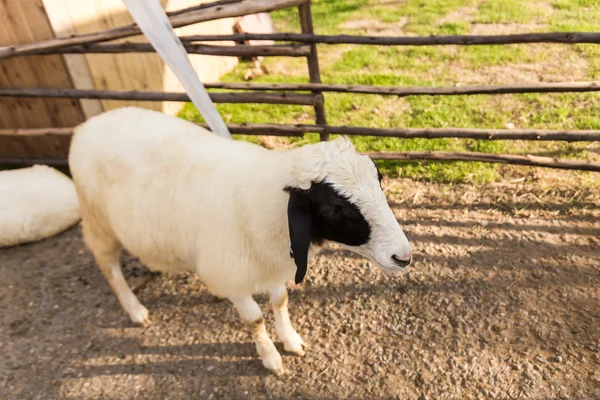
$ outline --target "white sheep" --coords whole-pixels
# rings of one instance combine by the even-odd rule
[[[225,139],[184,120],[153,111],[129,107],[107,112],[92,118],[77,128],[70,149],[69,162],[80,204],[84,239],[124,309],[135,323],[149,323],[148,311],[132,292],[123,276],[119,263],[120,249],[125,248],[151,269],[165,272],[194,271],[214,295],[230,299],[244,322],[251,328],[258,353],[265,367],[278,375],[284,372],[281,357],[266,331],[262,311],[251,295],[268,291],[274,313],[276,332],[288,352],[304,355],[304,342],[292,326],[288,316],[286,282],[293,279],[299,284],[305,275],[308,261],[325,241],[332,241],[371,260],[387,272],[404,270],[412,261],[411,247],[388,205],[380,184],[381,176],[375,165],[367,156],[357,154],[351,142],[344,138],[283,151],[272,151],[250,143]]]

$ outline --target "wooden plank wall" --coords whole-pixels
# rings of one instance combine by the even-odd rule
[[[54,37],[68,37],[76,33],[71,16],[69,12],[68,5],[65,0],[42,0],[50,24],[54,32]],[[80,89],[95,89],[95,87],[88,64],[88,62],[84,55],[76,54],[62,55],[71,78],[74,87]],[[90,118],[101,113],[103,109],[99,100],[87,99],[81,99],[80,103],[86,119]]]
[[[91,83],[96,89],[126,90],[184,91],[182,87],[157,54],[93,54],[80,56],[80,60],[75,64],[83,69],[88,68],[89,74],[78,74],[72,70],[71,74],[76,88],[87,88]],[[44,0],[55,31],[59,35],[68,35],[72,33],[85,34],[132,23],[133,21],[122,0],[95,0],[91,1],[71,0]],[[197,55],[191,55],[190,60],[203,82],[215,82],[238,63],[235,57],[221,57]],[[176,29],[177,34],[232,33],[235,19],[224,19]],[[105,100],[101,100],[101,107],[105,110],[131,105],[159,110],[173,115],[182,107],[182,103],[162,102],[157,103]],[[208,2],[196,0],[160,0],[167,11],[177,10]],[[143,35],[131,38],[126,38],[121,41],[140,42],[147,42]],[[60,18],[51,16],[58,13],[62,14]]]
[[[85,120],[78,100],[58,99],[20,99],[0,98],[0,127],[11,128],[36,128],[52,126],[59,127],[73,126]],[[0,87],[16,88],[21,87],[33,87],[50,88],[73,87],[67,68],[61,56],[29,56],[0,61]],[[42,0],[2,0],[0,4],[0,45],[20,44],[52,38],[53,32],[45,13]],[[28,157],[61,158],[67,153],[69,143],[68,139],[42,138],[35,139],[15,138],[0,138],[0,156],[11,157]]]

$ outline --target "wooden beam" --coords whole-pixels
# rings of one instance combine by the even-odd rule
[[[254,46],[241,45],[231,46],[197,45],[188,43],[183,46],[189,54],[197,54],[221,56],[244,57],[273,56],[305,57],[310,55],[310,46],[306,45],[276,45]],[[39,53],[40,55],[59,54],[82,54],[105,53],[151,53],[156,51],[150,43],[124,43],[122,44],[89,44],[56,48]]]
[[[410,138],[452,138],[486,140],[520,140],[543,141],[564,141],[568,142],[585,141],[596,141],[600,140],[600,130],[550,130],[528,129],[489,129],[467,128],[375,128],[336,126],[329,126],[326,128],[331,134],[385,137]]]
[[[564,159],[526,155],[491,154],[471,152],[455,152],[427,151],[425,152],[370,152],[364,153],[373,159],[378,160],[425,160],[448,161],[473,161],[491,163],[497,163],[543,167],[559,169],[565,169],[591,171],[600,172],[600,163],[596,163],[580,160]]]
[[[202,9],[191,9],[184,10],[170,18],[171,24],[175,28],[213,20],[234,17],[263,12],[267,12],[299,5],[308,0],[247,0],[240,2],[236,2],[207,7]],[[103,42],[142,34],[136,23],[125,26],[83,35],[75,35],[65,38],[59,38],[19,45],[0,47],[0,59],[12,57],[19,55],[34,54],[40,52],[67,46]]]
[[[172,11],[166,13],[168,17],[171,17],[191,12],[202,10],[209,8],[216,7],[228,4],[239,3],[245,0],[220,0],[218,1],[210,2],[187,8],[179,10]]]
[[[49,89],[27,88],[22,89],[0,88],[0,97],[35,97],[68,98],[104,99],[121,100],[144,101],[173,101],[186,102],[190,101],[189,96],[185,93],[162,92],[148,91],[124,91],[102,90],[74,89]],[[318,100],[317,96],[309,94],[283,93],[208,93],[214,103],[254,103],[273,104],[306,105],[314,106]]]
[[[19,168],[29,167],[35,165],[46,165],[60,169],[64,170],[68,168],[68,161],[65,159],[35,159],[13,158],[8,158],[0,157],[0,169],[4,169]]]
[[[68,136],[73,134],[74,128],[69,127],[65,128],[56,128],[52,127],[50,128],[33,128],[29,129],[15,128],[0,129],[0,136],[34,136],[32,137],[41,136]]]
[[[431,151],[429,152],[371,152],[363,153],[375,160],[397,160],[401,161],[418,160],[447,161],[471,161],[542,167],[560,169],[579,170],[600,172],[600,163],[569,159],[564,159],[526,155],[526,156],[502,154],[472,153],[459,153]],[[61,159],[30,159],[8,158],[0,158],[0,167],[19,167],[30,166],[36,164],[44,164],[63,168],[67,168],[68,164],[67,160]]]
[[[198,35],[182,36],[181,41],[216,41],[231,40],[235,41],[258,40],[290,41],[307,43],[326,44],[352,44],[393,46],[397,45],[414,46],[437,45],[496,45],[538,43],[600,43],[600,32],[556,32],[554,33],[535,33],[500,35],[456,35],[434,36],[372,36],[350,35],[318,35],[291,33],[258,34],[246,33],[226,35]]]
[[[338,126],[332,126],[277,124],[227,124],[232,133],[250,135],[295,136],[301,136],[307,133],[320,133],[326,130],[332,134],[408,138],[451,138],[489,140],[521,140],[544,141],[561,141],[570,142],[585,141],[589,142],[600,141],[600,130],[550,130],[528,129],[488,129],[466,128],[373,128]],[[39,129],[0,129],[0,135],[25,136],[64,135],[72,135],[73,128],[41,128]],[[197,124],[204,127],[207,125]]]
[[[258,91],[276,91],[280,90],[293,91],[311,91],[370,94],[403,96],[424,95],[463,95],[486,94],[533,93],[586,92],[600,91],[600,81],[589,81],[585,82],[567,82],[532,84],[493,85],[471,86],[425,87],[406,87],[330,84],[313,83],[295,84],[278,83],[274,84],[234,83],[205,83],[206,88],[211,89],[245,90]]]

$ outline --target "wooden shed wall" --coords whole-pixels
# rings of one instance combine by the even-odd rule
[[[184,91],[182,87],[169,69],[165,65],[157,54],[130,54],[107,54],[69,55],[65,57],[75,87],[115,90],[133,90]],[[84,34],[129,24],[134,22],[122,0],[96,0],[92,1],[70,0],[43,0],[50,20],[57,37],[73,34]],[[238,63],[235,57],[221,57],[198,55],[190,55],[191,62],[203,82],[215,82]],[[133,105],[160,110],[170,114],[176,113],[181,107],[181,103],[158,102],[154,103],[142,102],[128,102],[109,100],[98,101],[101,107],[93,106],[85,107],[88,117],[98,112],[99,108],[107,110],[128,105]],[[176,29],[177,35],[210,33],[215,34],[232,33],[235,19],[222,19]],[[194,0],[160,0],[166,11],[173,11],[209,2]],[[121,39],[121,41],[140,42],[148,41],[142,36]]]
[[[64,99],[22,99],[0,98],[0,126],[8,128],[30,128],[54,126],[59,127],[73,126],[83,121],[84,117],[79,101]],[[18,88],[23,87],[35,87],[50,88],[73,87],[62,56],[32,56],[22,57],[0,61],[0,87]],[[20,44],[52,38],[53,32],[45,13],[41,0],[5,0],[0,3],[0,45]],[[32,153],[44,157],[60,157],[68,147],[68,141],[48,138],[31,139],[17,138],[2,138],[0,142],[0,153],[5,156],[24,157]]]

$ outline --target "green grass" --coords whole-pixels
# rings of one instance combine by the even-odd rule
[[[403,18],[409,18],[404,28],[406,32],[414,33],[423,35],[436,33],[437,27],[437,21],[449,13],[462,7],[471,6],[477,3],[475,0],[445,0],[441,1],[421,0],[406,0],[400,5],[393,3],[386,5],[385,2],[374,1],[371,7],[365,8],[361,10],[364,15],[374,18],[385,23],[392,23],[397,22]]]
[[[539,3],[535,4],[533,2],[517,0],[484,0],[479,7],[479,15],[476,22],[483,23],[528,23],[543,18],[546,14],[545,9],[540,7]]]
[[[326,34],[332,34],[336,33],[336,27],[357,11],[362,7],[367,4],[367,0],[313,0],[311,8],[314,27],[321,33]],[[288,9],[280,10],[271,13],[272,17],[275,21],[279,30],[283,30],[300,32],[300,25],[297,8],[293,7]]]
[[[452,22],[444,23],[438,26],[438,31],[440,35],[464,35],[468,34],[471,28],[471,24],[464,21],[458,22]]]
[[[469,79],[471,75],[486,76],[496,74],[503,80],[489,83],[519,83],[520,75],[513,76],[507,73],[515,69],[525,74],[530,70],[560,74],[560,80],[570,81],[576,71],[563,65],[570,63],[585,69],[578,72],[581,79],[600,79],[600,45],[551,45],[474,46],[459,47],[449,46],[397,47],[371,46],[337,46],[319,45],[322,81],[327,83],[390,86],[436,86],[453,85],[460,79]],[[327,93],[325,105],[329,124],[386,128],[399,127],[427,128],[440,127],[503,128],[508,122],[519,128],[564,129],[600,129],[600,95],[596,93],[453,96],[410,96],[403,98],[384,96],[337,93]],[[474,24],[516,24],[535,23],[545,27],[543,31],[599,31],[600,0],[548,0],[532,3],[515,0],[405,0],[400,4],[378,0],[314,0],[312,6],[315,31],[323,34],[346,33],[365,35],[365,31],[352,31],[345,22],[363,20],[388,27],[400,22],[405,23],[401,28],[405,33],[425,35],[469,34]],[[587,143],[579,144],[515,141],[485,141],[450,139],[415,139],[351,137],[359,151],[468,151],[522,154],[526,153],[600,160],[600,155],[589,150]],[[488,182],[501,178],[503,167],[487,163],[400,162],[387,161],[378,163],[386,174],[441,182]],[[312,107],[245,104],[220,104],[216,107],[228,123],[314,123],[314,112]],[[305,59],[274,57],[265,59],[263,63],[272,73],[254,78],[255,83],[309,82]],[[271,13],[279,31],[299,31],[296,8]],[[226,82],[242,82],[250,64],[241,63],[236,69],[221,79]],[[202,120],[194,106],[188,103],[180,116],[192,120]],[[318,134],[308,134],[302,137],[284,139],[289,143],[309,143],[318,141]],[[235,135],[236,139],[265,144],[260,137]],[[470,16],[460,10],[469,6]],[[505,69],[508,77],[502,78]]]
[[[550,21],[550,29],[553,31],[572,31],[600,32],[600,27],[597,22],[600,21],[600,1],[594,0],[560,0],[554,2],[553,5],[556,9]],[[588,61],[589,66],[587,76],[591,79],[600,79],[600,46],[593,44],[577,44],[574,47],[579,54]]]
[[[469,46],[462,49],[463,58],[471,68],[479,68],[486,65],[507,65],[511,63],[522,63],[535,61],[533,57],[525,45],[506,45],[504,46],[482,45],[480,46]]]
[[[334,79],[340,76],[352,77],[356,75],[375,74],[393,76],[398,76],[399,84],[416,84],[416,82],[405,82],[406,72],[427,72],[443,63],[453,61],[454,57],[449,54],[446,49],[440,46],[432,47],[409,47],[403,48],[399,47],[361,46],[345,52],[331,69],[322,72]],[[387,84],[374,82],[370,84]],[[352,83],[350,82],[334,82],[338,83]]]
[[[575,11],[587,8],[598,7],[598,0],[557,0],[552,2],[552,6],[557,9],[562,10]]]

